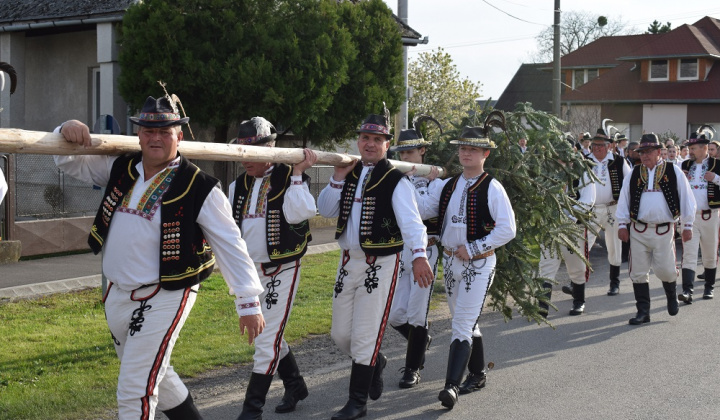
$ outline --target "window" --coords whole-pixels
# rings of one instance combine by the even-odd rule
[[[698,80],[698,59],[680,59],[679,62],[679,68],[678,79],[683,80]]]
[[[576,89],[589,82],[595,79],[599,76],[599,69],[583,69],[581,70],[575,70],[573,74],[573,89]]]
[[[650,69],[650,75],[649,80],[669,80],[668,73],[668,60],[651,60]]]

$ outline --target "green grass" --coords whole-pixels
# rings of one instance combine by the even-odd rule
[[[116,406],[115,393],[119,365],[105,320],[98,289],[83,292],[57,295],[45,298],[0,305],[0,419],[6,420],[62,418],[67,419],[88,419],[100,417]],[[215,367],[251,362],[253,350],[239,334],[238,321],[233,301],[221,276],[213,275],[203,283],[196,303],[181,333],[172,357],[172,363],[181,376],[188,377]],[[332,293],[339,251],[307,256],[303,260],[302,276],[295,304],[286,332],[286,339],[293,343],[309,335],[329,333],[331,323]]]

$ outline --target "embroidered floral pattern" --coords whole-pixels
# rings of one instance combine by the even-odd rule
[[[130,197],[135,186],[133,186],[123,199],[122,204],[117,210],[121,212],[139,216],[151,222],[161,203],[163,195],[166,193],[176,173],[178,168],[174,168],[167,168],[157,175],[152,181],[142,196],[136,208],[129,208]]]

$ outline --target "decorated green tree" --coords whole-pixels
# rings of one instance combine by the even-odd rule
[[[520,103],[513,112],[506,113],[506,132],[498,132],[491,136],[498,146],[490,155],[484,168],[503,185],[513,206],[516,218],[517,234],[515,239],[498,250],[495,279],[490,291],[489,302],[492,308],[501,312],[507,318],[512,318],[514,307],[521,315],[539,322],[547,322],[538,311],[537,302],[546,300],[542,284],[548,280],[538,277],[538,263],[541,247],[556,256],[562,246],[582,255],[575,243],[582,235],[571,215],[596,232],[596,227],[590,223],[589,214],[575,209],[577,202],[574,198],[572,181],[581,178],[584,172],[590,169],[588,162],[566,139],[562,131],[563,121],[550,114],[532,109],[529,103]],[[469,116],[457,123],[442,136],[445,141],[456,139],[464,125],[474,126],[481,125],[490,108],[472,111]],[[521,137],[528,139],[528,150],[524,155],[517,146],[515,141]],[[450,165],[451,175],[462,170],[456,165]],[[445,146],[448,156],[453,154],[452,146]]]

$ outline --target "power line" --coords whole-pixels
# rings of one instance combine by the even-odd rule
[[[531,36],[527,36],[508,38],[502,38],[490,40],[482,41],[473,41],[465,43],[457,44],[453,44],[441,46],[444,49],[462,48],[480,45],[495,44],[525,40],[529,39],[533,39],[537,36],[532,35]],[[436,48],[415,48],[408,52],[411,53],[418,53],[422,52],[431,51]]]
[[[545,24],[543,24],[535,22],[528,21],[515,16],[510,14],[488,2],[487,0],[481,0],[485,3],[495,9],[507,15],[508,16],[520,21],[536,25],[544,26],[546,27],[551,25]]]

